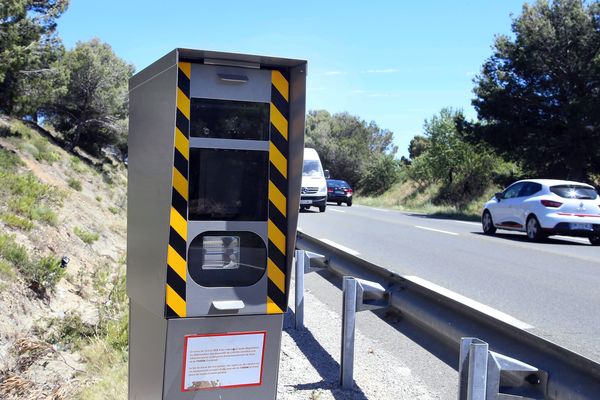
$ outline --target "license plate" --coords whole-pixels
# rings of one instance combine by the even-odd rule
[[[300,204],[304,205],[308,204],[312,204],[312,200],[302,200],[301,199]]]
[[[335,191],[335,194],[342,195],[346,194],[342,191]]]
[[[584,223],[570,223],[570,229],[573,230],[593,230],[592,224]]]

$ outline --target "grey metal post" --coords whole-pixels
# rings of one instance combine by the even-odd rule
[[[475,338],[467,337],[463,337],[460,342],[459,365],[458,371],[459,375],[458,396],[458,400],[466,400],[467,396],[469,356],[470,345]]]
[[[305,250],[295,250],[295,257],[296,258],[295,269],[295,329],[300,329],[304,328],[304,295],[305,255]]]
[[[354,345],[355,339],[357,292],[357,282],[355,278],[346,276],[343,279],[343,303],[342,326],[341,364],[341,372],[340,381],[343,389],[351,389],[353,386]]]
[[[460,346],[459,365],[459,385],[458,400],[485,400],[486,398],[488,367],[488,344],[480,339],[469,337],[461,338]]]
[[[486,400],[488,359],[488,343],[477,341],[473,341],[469,347],[469,360],[468,379],[467,400]]]

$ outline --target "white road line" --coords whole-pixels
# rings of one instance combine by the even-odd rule
[[[340,210],[333,208],[329,208],[330,212],[331,211],[337,212],[344,213],[347,211]]]
[[[435,232],[442,233],[455,236],[460,235],[457,233],[447,231],[430,228],[422,226],[415,225],[416,228],[422,229]]]
[[[350,254],[356,256],[360,255],[360,253],[359,252],[354,250],[335,242],[325,238],[320,238],[319,240],[331,246]]]
[[[406,279],[458,302],[469,307],[477,310],[483,313],[520,329],[527,330],[533,329],[535,327],[510,315],[457,293],[426,280],[416,276],[405,276]]]
[[[453,220],[454,222],[463,224],[474,225],[480,226],[481,224],[482,223],[476,222],[463,221],[457,220]]]

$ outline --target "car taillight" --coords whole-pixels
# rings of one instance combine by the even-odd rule
[[[548,200],[541,200],[542,205],[543,205],[546,207],[555,208],[559,208],[562,204],[562,203],[554,201]]]
[[[353,189],[349,188],[347,189],[347,193],[352,194],[353,193]]]
[[[333,191],[333,188],[329,188],[326,190],[330,193],[334,192]]]

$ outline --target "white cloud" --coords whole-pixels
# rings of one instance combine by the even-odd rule
[[[398,98],[402,96],[400,93],[380,92],[373,92],[368,94],[368,97],[379,98],[383,97],[384,98]]]
[[[393,73],[400,72],[400,69],[396,68],[388,68],[384,69],[371,69],[366,71],[366,73],[381,74],[389,73]]]

